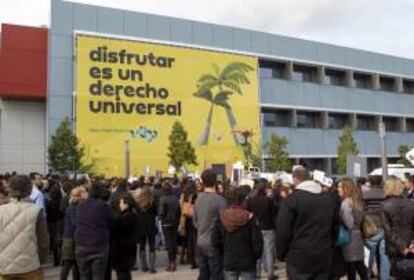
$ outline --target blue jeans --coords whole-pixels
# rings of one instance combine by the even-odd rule
[[[226,271],[224,272],[225,278],[225,280],[253,280],[257,279],[256,277],[256,273],[255,271],[251,272],[242,272],[230,271]]]
[[[265,270],[269,278],[274,276],[274,259],[275,237],[275,231],[273,230],[263,230],[261,231],[263,238],[263,248],[262,257],[260,261],[263,265],[264,263]]]
[[[299,269],[290,265],[286,264],[286,269],[287,275],[289,280],[325,280],[329,279],[329,267],[328,267],[324,270],[316,272],[306,272],[302,271]]]
[[[390,276],[390,262],[388,257],[385,251],[385,243],[383,230],[379,232],[379,233],[365,240],[366,244],[370,251],[369,261],[368,268],[368,279],[370,279],[372,270],[377,254],[377,252],[379,256],[380,264],[378,268],[380,276],[379,274],[381,280],[388,280]]]
[[[197,250],[198,257],[199,275],[198,280],[211,280],[209,279],[218,280],[224,280],[223,273],[223,256],[218,250],[213,247],[198,247]]]
[[[80,275],[80,279],[83,280],[100,280],[105,279],[105,275],[107,266],[107,258],[105,257],[99,258],[87,259],[77,256],[77,261],[79,269]]]

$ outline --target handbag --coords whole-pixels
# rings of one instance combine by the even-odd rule
[[[370,216],[364,215],[363,220],[361,226],[361,230],[364,238],[366,239],[371,237],[377,234],[378,232],[378,228]]]
[[[182,207],[182,212],[183,216],[187,217],[188,218],[192,218],[194,214],[194,206],[195,205],[191,204],[191,197],[190,197],[188,202],[184,202],[183,200]]]
[[[342,225],[340,225],[337,238],[335,245],[337,246],[341,246],[341,247],[346,245],[350,243],[350,239],[351,239],[349,231]]]
[[[397,260],[394,264],[394,268],[393,268],[396,279],[414,279],[414,256],[410,256]]]

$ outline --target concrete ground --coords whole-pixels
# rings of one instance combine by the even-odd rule
[[[133,279],[146,280],[159,280],[163,279],[174,280],[193,280],[197,279],[198,273],[197,269],[192,270],[189,265],[178,265],[176,272],[166,272],[165,270],[167,262],[167,255],[165,251],[157,251],[157,274],[152,274],[146,273],[139,271],[132,271]],[[60,267],[54,267],[50,264],[45,266],[45,279],[52,280],[59,279]],[[278,269],[275,270],[275,274],[280,276],[279,279],[284,280],[288,279],[284,277],[284,264],[278,263]],[[113,280],[117,279],[113,271],[113,273]],[[265,275],[263,275],[262,279],[266,279]]]

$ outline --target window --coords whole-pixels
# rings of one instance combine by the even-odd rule
[[[371,76],[367,74],[359,73],[354,73],[354,75],[355,87],[360,88],[367,89],[371,88]]]
[[[376,125],[376,121],[374,116],[358,115],[357,118],[357,129],[359,130],[372,131],[376,131],[377,126]]]
[[[414,119],[412,118],[407,118],[406,120],[406,124],[407,132],[414,132]]]
[[[268,79],[273,77],[272,70],[273,69],[269,68],[260,67],[259,70],[259,77],[262,79]]]
[[[316,82],[317,80],[317,69],[314,67],[302,65],[296,65],[296,63],[293,67],[292,80],[296,81],[307,82]]]
[[[307,158],[303,159],[300,159],[299,161],[301,165],[305,167],[309,170],[316,170],[314,169],[321,170],[325,170],[326,168],[325,169],[324,159],[320,158]]]
[[[346,126],[350,124],[349,120],[349,116],[347,114],[333,113],[329,113],[328,119],[329,121],[329,128],[332,129],[342,129]]]
[[[298,111],[297,114],[297,127],[300,128],[322,128],[322,122],[321,113],[317,112],[312,112]]]
[[[383,117],[383,121],[385,125],[386,131],[397,132],[400,130],[399,127],[399,122],[397,117]]]
[[[368,172],[370,172],[377,168],[381,167],[381,159],[379,158],[367,158],[367,168]]]
[[[326,68],[325,73],[325,84],[339,86],[345,86],[346,84],[346,75],[344,71],[337,70],[333,69],[330,69]]]
[[[409,93],[414,94],[414,80],[410,80],[404,79],[403,82],[403,88],[405,93]]]
[[[286,64],[282,62],[270,61],[260,61],[260,78],[274,78],[283,79],[285,78]]]
[[[268,113],[263,113],[263,122],[265,127],[274,127],[275,125],[275,114],[270,112],[266,112]]]
[[[273,126],[282,127],[290,127],[291,125],[292,114],[291,111],[287,110],[279,110],[275,111],[265,111],[263,114],[263,120],[264,126],[269,127],[275,127]]]
[[[388,77],[380,76],[380,90],[387,91],[394,91],[395,87],[395,79],[390,77]]]

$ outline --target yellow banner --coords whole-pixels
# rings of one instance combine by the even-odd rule
[[[77,35],[76,56],[76,133],[85,147],[87,158],[94,162],[99,172],[109,176],[121,176],[125,174],[125,141],[129,141],[130,153],[130,175],[139,175],[149,171],[152,175],[158,170],[165,172],[169,168],[168,145],[173,123],[178,120],[183,125],[196,152],[198,165],[187,167],[192,171],[199,171],[212,164],[230,164],[243,159],[242,146],[244,142],[243,131],[251,132],[250,143],[259,143],[260,135],[257,72],[257,58],[248,56],[151,43],[81,35]]]

